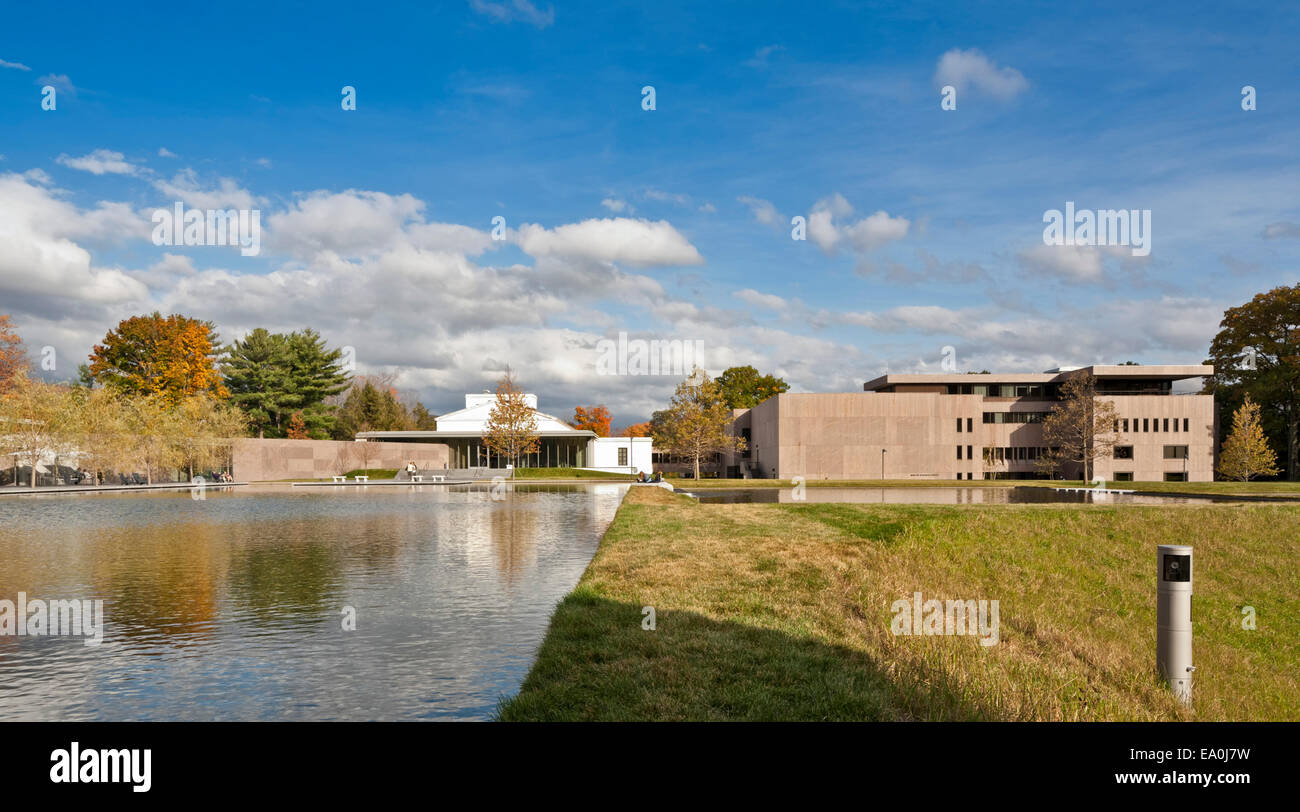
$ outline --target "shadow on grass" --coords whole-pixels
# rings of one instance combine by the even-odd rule
[[[692,612],[666,610],[657,612],[655,630],[643,630],[642,606],[605,599],[582,585],[559,604],[535,664],[517,696],[500,702],[498,717],[501,721],[860,720],[961,719],[990,718],[982,708],[967,701],[942,675],[932,674],[922,679],[898,678],[862,651],[734,622],[713,620]]]

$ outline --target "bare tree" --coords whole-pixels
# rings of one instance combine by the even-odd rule
[[[1118,418],[1112,401],[1099,399],[1096,393],[1096,378],[1088,372],[1070,377],[1061,385],[1061,399],[1042,421],[1043,436],[1048,449],[1035,465],[1041,469],[1058,470],[1065,462],[1081,465],[1084,482],[1090,482],[1095,459],[1111,456],[1118,438],[1115,434]]]

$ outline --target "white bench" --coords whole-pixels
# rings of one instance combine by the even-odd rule
[[[423,475],[411,475],[410,479],[413,482],[419,483],[423,481]]]
[[[435,482],[445,482],[445,475],[432,475],[431,480]]]
[[[356,482],[361,483],[368,483],[368,475],[358,475],[354,477]]]
[[[346,482],[348,478],[344,475],[332,475],[333,482],[337,483]]]

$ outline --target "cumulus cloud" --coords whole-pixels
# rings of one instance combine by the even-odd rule
[[[147,295],[147,287],[120,269],[99,267],[93,264],[90,252],[73,240],[80,237],[112,237],[114,231],[135,229],[136,236],[144,232],[145,223],[124,204],[101,203],[97,209],[83,210],[61,199],[58,191],[34,184],[21,174],[0,174],[0,220],[6,233],[0,243],[0,287],[8,310],[16,310],[24,304],[41,312],[56,313],[63,306],[54,303],[74,300],[86,303],[103,304],[137,300]]]
[[[636,210],[624,200],[610,197],[606,197],[601,202],[602,206],[615,213],[621,213],[626,212],[631,213]]]
[[[856,253],[866,253],[906,236],[911,222],[904,217],[891,217],[884,209],[856,222],[836,224],[837,218],[847,218],[853,214],[853,208],[842,195],[836,193],[814,205],[807,218],[807,236],[829,255],[848,244]]]
[[[59,155],[55,162],[65,166],[98,175],[110,174],[133,175],[139,173],[139,168],[125,160],[123,153],[105,149],[98,149],[87,155],[79,157],[72,157],[65,154]]]
[[[654,221],[619,217],[588,220],[551,229],[535,224],[525,224],[518,229],[516,241],[524,252],[534,257],[555,257],[615,263],[639,267],[697,265],[704,261],[696,248],[666,220]]]
[[[998,67],[977,49],[964,50],[955,47],[943,54],[938,61],[934,76],[936,86],[952,85],[959,93],[971,87],[1002,101],[1011,99],[1028,88],[1028,82],[1020,71],[1006,66]]]

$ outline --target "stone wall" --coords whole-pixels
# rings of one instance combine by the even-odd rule
[[[438,443],[361,442],[322,440],[250,439],[236,439],[233,450],[233,475],[239,481],[253,481],[322,478],[356,469],[400,469],[413,460],[420,469],[442,469],[447,467],[449,456],[447,445]]]

